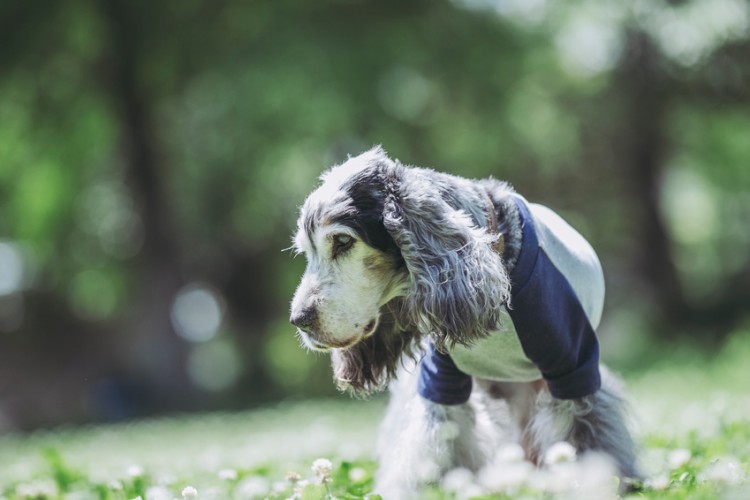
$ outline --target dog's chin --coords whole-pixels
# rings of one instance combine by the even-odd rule
[[[334,349],[348,349],[356,345],[366,337],[365,335],[356,335],[348,339],[332,341],[321,341],[313,338],[307,333],[301,331],[299,332],[304,345],[310,350],[320,352],[329,352]]]
[[[300,333],[300,336],[304,345],[308,350],[320,352],[330,352],[331,348],[310,338],[309,336],[303,333]]]
[[[334,339],[329,335],[316,333],[314,336],[308,333],[298,329],[298,334],[302,340],[304,346],[313,351],[324,352],[328,352],[334,349],[346,350],[353,347],[374,334],[380,324],[380,317],[375,317],[366,324],[362,332],[343,339]]]

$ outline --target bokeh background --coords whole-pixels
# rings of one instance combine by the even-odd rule
[[[186,411],[248,408],[288,398],[335,397],[327,359],[301,350],[287,319],[288,304],[305,262],[287,252],[298,208],[323,169],[377,143],[404,162],[473,177],[493,176],[508,180],[528,198],[554,207],[587,236],[601,255],[608,282],[608,299],[601,334],[606,359],[616,370],[627,372],[690,346],[710,354],[728,338],[750,328],[750,5],[744,0],[411,0],[172,0],[3,0],[0,4],[0,433]]]

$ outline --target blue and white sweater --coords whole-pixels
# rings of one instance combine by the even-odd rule
[[[592,394],[600,388],[599,348],[594,329],[599,325],[604,301],[604,281],[601,265],[593,249],[583,237],[553,211],[541,205],[530,203],[514,194],[521,218],[523,241],[516,265],[511,274],[511,298],[509,308],[504,311],[501,329],[467,347],[456,344],[448,353],[438,352],[431,346],[420,364],[418,391],[425,399],[441,404],[460,404],[468,401],[472,388],[472,376],[490,380],[523,382],[544,378],[552,395],[560,399],[573,399]]]

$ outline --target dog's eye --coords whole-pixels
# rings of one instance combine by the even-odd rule
[[[354,238],[346,234],[337,234],[332,237],[333,243],[333,256],[335,257],[345,252],[351,248],[355,241]]]

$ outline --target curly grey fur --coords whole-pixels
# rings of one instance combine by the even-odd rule
[[[417,391],[417,365],[408,363],[399,371],[398,378],[391,385],[391,398],[381,426],[377,449],[380,466],[376,479],[376,492],[385,498],[395,500],[420,498],[419,488],[427,483],[435,484],[447,472],[459,466],[477,472],[488,463],[501,442],[501,434],[494,424],[481,396],[476,395],[466,404],[450,406],[438,405],[422,398]]]
[[[573,400],[561,400],[553,398],[545,393],[540,394],[536,411],[525,431],[524,440],[528,444],[530,458],[536,462],[541,461],[545,451],[555,442],[566,441],[573,445],[579,452],[596,451],[604,453],[613,458],[622,476],[637,479],[640,475],[636,467],[636,448],[628,429],[626,419],[625,402],[614,378],[606,370],[602,369],[603,383],[601,389],[592,395]]]
[[[510,297],[510,281],[501,257],[493,249],[498,236],[486,230],[489,201],[488,194],[475,183],[459,178],[423,169],[411,168],[396,165],[391,170],[386,188],[383,223],[399,248],[408,269],[411,288],[405,299],[410,321],[422,334],[430,334],[438,347],[458,343],[467,345],[497,329],[502,309]]]

